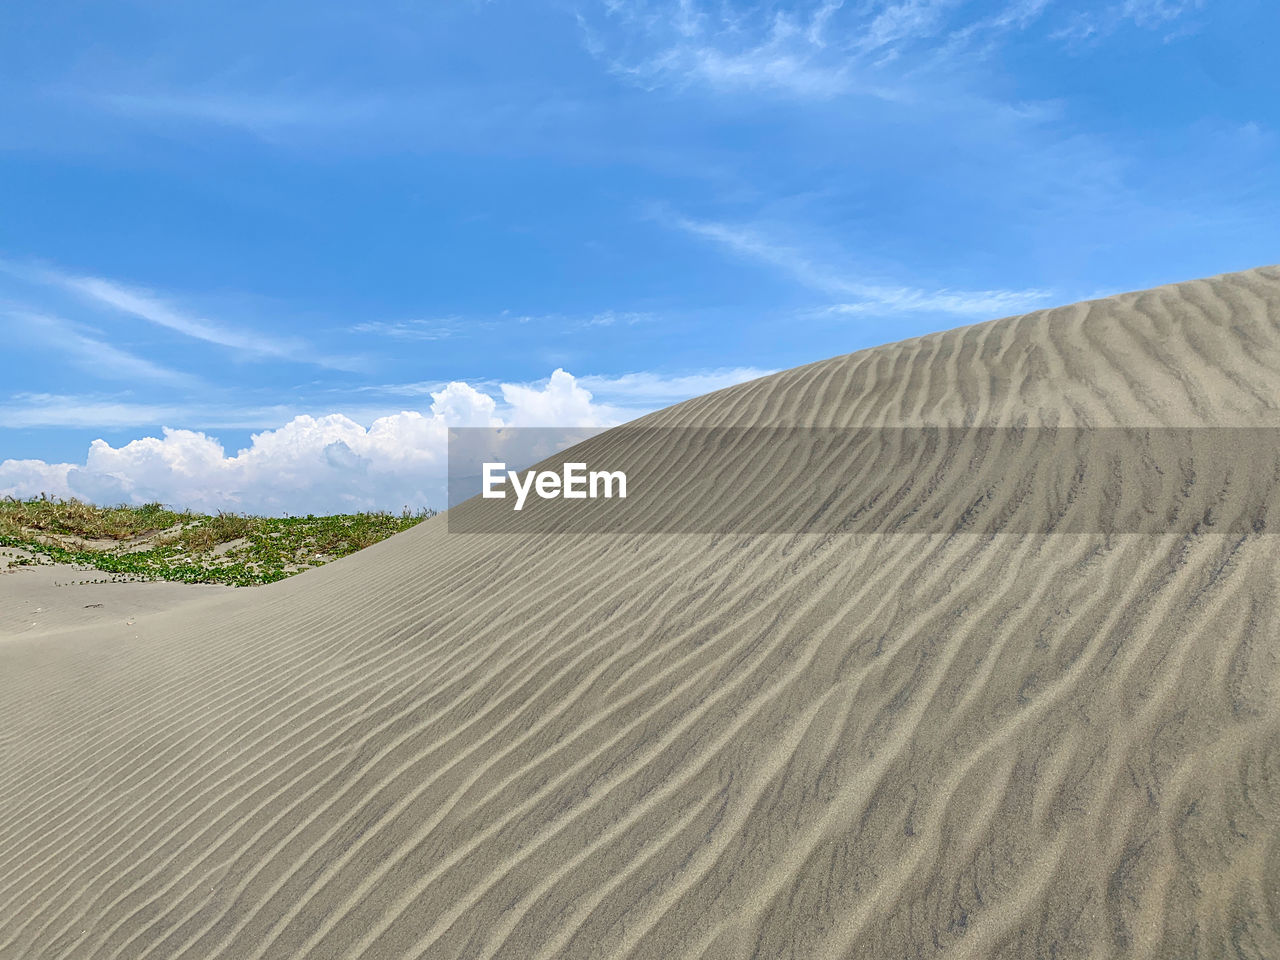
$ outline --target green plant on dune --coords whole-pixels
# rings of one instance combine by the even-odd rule
[[[195,520],[197,516],[188,511],[178,512],[166,509],[160,502],[134,506],[97,507],[72,498],[65,499],[42,496],[25,500],[8,497],[0,501],[0,534],[17,537],[24,531],[39,534],[74,537],[87,540],[124,540]]]
[[[239,586],[269,583],[355,552],[413,526],[436,513],[429,510],[302,517],[261,517],[222,512],[212,516],[169,510],[159,503],[134,506],[99,507],[76,500],[43,496],[26,500],[11,498],[0,499],[0,546],[20,549],[54,562],[85,566],[130,579],[229,584]],[[32,562],[18,558],[13,563]]]

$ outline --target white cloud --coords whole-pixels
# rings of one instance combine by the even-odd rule
[[[986,318],[1035,308],[1052,295],[1049,291],[1037,289],[968,291],[943,289],[929,290],[899,285],[870,283],[836,272],[794,247],[772,241],[752,229],[715,222],[697,221],[682,217],[670,218],[671,224],[690,233],[713,241],[739,255],[767,263],[790,275],[803,285],[821,293],[854,298],[853,302],[842,302],[828,308],[828,312],[843,314],[878,314],[934,312],[964,317]]]
[[[70,497],[72,493],[67,483],[67,475],[76,465],[68,463],[50,463],[36,459],[9,459],[0,462],[0,497],[30,497],[44,493],[58,497]]]
[[[496,403],[492,397],[464,382],[454,381],[431,393],[432,401],[431,409],[434,419],[453,427],[491,427],[504,425],[502,419],[496,415]]]
[[[510,410],[506,425],[518,427],[542,427],[565,426],[600,427],[614,425],[628,417],[621,409],[595,403],[591,392],[579,384],[574,377],[558,368],[544,385],[532,386],[513,384],[502,384],[501,389],[504,400]]]
[[[368,429],[339,413],[323,417],[299,416],[281,428],[254,435],[251,446],[228,457],[219,441],[201,432],[165,429],[162,438],[146,437],[115,448],[102,439],[92,442],[84,465],[68,472],[67,485],[80,498],[100,503],[161,501],[205,511],[224,509],[262,513],[346,512],[377,508],[418,507],[442,502],[439,493],[432,490],[443,474],[445,427],[440,420],[413,411],[375,420]]]
[[[452,382],[432,392],[428,411],[407,410],[374,419],[368,427],[343,414],[296,416],[279,428],[255,433],[249,446],[230,456],[217,439],[202,431],[164,428],[160,437],[148,436],[115,447],[101,438],[91,443],[84,464],[49,464],[39,460],[6,460],[0,463],[0,495],[33,496],[44,492],[102,503],[155,501],[204,511],[229,510],[271,514],[435,507],[445,504],[447,430],[453,426],[541,426],[603,428],[636,416],[637,410],[596,402],[591,391],[559,368],[544,383],[501,385],[501,402],[465,382]]]

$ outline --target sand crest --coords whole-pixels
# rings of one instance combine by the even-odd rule
[[[89,623],[0,642],[0,958],[517,958],[1280,957],[1280,552],[1275,535],[1195,529],[1168,533],[838,533],[553,535],[452,534],[439,517],[346,559],[269,587],[233,591],[123,625]],[[1280,426],[1280,268],[1266,268],[951,330],[810,365],[680,404],[645,420],[654,426]],[[764,510],[784,510],[793,487],[771,481],[787,464],[762,462],[743,493]],[[673,475],[667,503],[695,502],[706,493]]]

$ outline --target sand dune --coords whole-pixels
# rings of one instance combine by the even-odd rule
[[[354,556],[269,587],[236,591],[119,627],[95,623],[0,642],[0,958],[517,958],[1280,957],[1280,551],[1273,535],[1200,528],[1165,534],[828,533],[588,535],[450,534],[439,517]],[[647,426],[1280,426],[1280,268],[1267,268],[952,330],[813,364],[687,402],[647,418]],[[796,487],[773,481],[788,465],[762,462],[746,494],[763,509],[785,510]],[[694,509],[708,494],[672,475],[669,501]]]
[[[19,548],[5,548],[0,554],[0,642],[12,637],[56,634],[70,627],[94,626],[107,628],[131,626],[140,617],[146,617],[198,601],[224,595],[233,588],[212,584],[188,584],[172,582],[135,582],[131,579],[73,565],[40,562],[30,565],[11,565],[9,561],[15,557],[45,560]]]

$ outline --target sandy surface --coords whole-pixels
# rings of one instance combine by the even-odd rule
[[[122,625],[88,624],[0,643],[0,957],[455,958],[1061,958],[1280,957],[1280,557],[1275,535],[804,535],[457,536],[438,517],[351,557],[266,588],[234,591]],[[1003,320],[840,357],[710,395],[654,415],[653,423],[1280,425],[1280,269],[1271,268]],[[764,462],[744,495],[784,507],[791,488],[770,481],[786,465]],[[697,509],[715,494],[674,477],[670,495]]]
[[[13,548],[0,548],[0,642],[22,635],[52,634],[69,627],[94,626],[110,628],[134,625],[140,619],[199,600],[221,595],[231,588],[218,585],[126,581],[99,570],[63,564],[13,565],[14,557],[32,557],[29,552]]]

